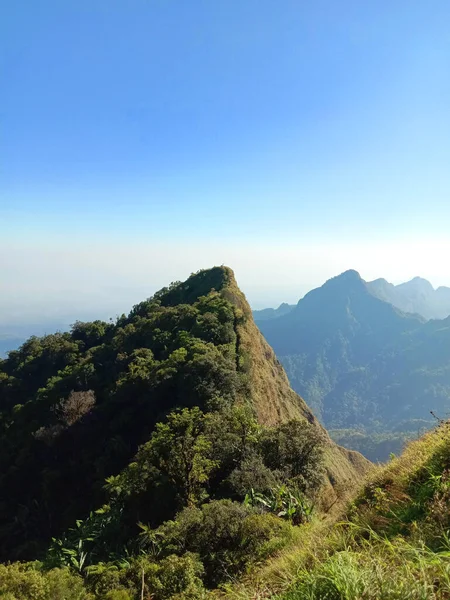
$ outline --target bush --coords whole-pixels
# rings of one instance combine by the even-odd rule
[[[202,579],[204,568],[197,556],[186,552],[183,556],[171,555],[165,557],[158,561],[153,556],[145,555],[140,555],[133,560],[128,568],[114,571],[106,567],[100,575],[96,577],[94,586],[96,598],[103,600],[125,600],[140,597],[143,585],[145,598],[151,598],[155,600],[168,600],[172,598],[200,598],[204,591]]]
[[[41,573],[34,569],[34,565],[30,563],[14,563],[9,565],[0,564],[0,596],[2,598],[8,594],[13,598],[17,598],[17,600],[42,600],[48,597],[48,592],[49,588],[48,583]]]
[[[290,479],[300,491],[314,491],[321,485],[323,478],[323,436],[318,428],[314,427],[306,421],[291,420],[271,429],[267,429],[263,432],[262,447],[262,453],[265,465],[272,470],[282,471],[286,479]]]
[[[38,570],[38,563],[15,563],[7,565],[0,564],[0,598],[7,600],[89,600],[90,596],[85,589],[81,577],[75,575],[68,569],[53,569],[46,573]]]
[[[104,600],[133,600],[133,598],[130,594],[129,592],[124,589],[119,589],[115,590],[111,590],[104,596]]]
[[[259,514],[252,508],[227,500],[209,502],[200,508],[186,508],[177,516],[176,520],[165,523],[155,532],[163,542],[163,551],[180,553],[186,551],[198,554],[204,566],[206,583],[212,587],[243,571],[249,563],[261,560],[280,547],[290,538],[291,525],[269,514]]]
[[[202,594],[204,589],[201,577],[204,575],[204,569],[202,564],[196,556],[190,553],[187,553],[182,556],[170,555],[162,560],[158,565],[158,570],[153,580],[149,582],[149,589],[154,600],[166,600],[170,598],[183,596],[183,598],[199,598]]]
[[[86,591],[82,578],[80,576],[73,574],[68,568],[58,569],[53,569],[44,575],[48,583],[48,596],[49,600],[88,600],[90,597]]]
[[[121,584],[121,572],[116,566],[108,564],[104,565],[95,565],[95,569],[89,567],[87,582],[90,590],[94,593],[96,598],[105,599],[113,598],[112,593],[123,591],[123,587]],[[117,596],[118,599],[121,596]]]
[[[252,490],[263,493],[268,493],[274,487],[280,484],[280,474],[267,468],[259,455],[254,455],[244,460],[243,460],[239,467],[233,470],[228,479],[228,483],[232,491],[238,496],[244,498],[246,494]]]

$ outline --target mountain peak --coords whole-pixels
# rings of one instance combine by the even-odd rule
[[[337,276],[330,279],[325,283],[323,287],[327,286],[331,286],[335,287],[338,286],[342,288],[355,289],[360,289],[365,288],[365,283],[358,272],[355,270],[351,269],[344,272]]]
[[[336,277],[338,277],[348,279],[362,280],[361,276],[360,276],[359,272],[353,269],[348,269]]]
[[[182,303],[191,304],[203,296],[207,294],[213,289],[217,291],[221,291],[226,288],[237,288],[237,284],[232,269],[223,265],[213,267],[209,269],[203,269],[191,274],[191,275],[185,282],[176,282],[165,288],[158,293],[158,298],[164,306],[173,306]]]
[[[427,280],[419,276],[417,276],[409,281],[399,285],[395,287],[402,289],[408,289],[406,288],[412,289],[426,293],[433,293],[434,289],[431,283]]]

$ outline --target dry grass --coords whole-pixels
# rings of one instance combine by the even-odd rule
[[[290,419],[305,419],[322,432],[326,448],[325,455],[325,464],[328,477],[323,491],[320,509],[326,510],[341,497],[344,490],[353,489],[364,477],[371,465],[361,454],[341,448],[331,440],[302,398],[292,390],[285,372],[272,349],[262,335],[254,322],[250,308],[244,295],[238,287],[231,269],[226,268],[226,283],[220,293],[234,305],[236,312],[243,316],[236,325],[240,355],[245,357],[248,381],[248,391],[259,422],[266,425],[272,425]]]

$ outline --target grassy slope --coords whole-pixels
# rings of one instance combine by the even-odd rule
[[[277,597],[282,600],[324,599],[367,600],[382,598],[388,600],[419,599],[442,600],[450,598],[450,424],[446,423],[416,441],[410,443],[401,457],[395,459],[383,467],[374,467],[358,494],[349,504],[336,504],[326,516],[299,530],[293,543],[275,558],[256,572],[249,574],[247,580],[228,589],[223,597],[244,599]]]

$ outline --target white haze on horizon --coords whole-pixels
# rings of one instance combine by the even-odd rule
[[[0,325],[57,323],[68,324],[78,319],[107,319],[129,311],[132,305],[146,298],[173,280],[183,280],[199,269],[225,264],[233,269],[239,284],[253,308],[275,307],[284,302],[295,303],[308,291],[321,285],[328,279],[348,269],[356,269],[366,281],[382,277],[395,284],[420,276],[430,281],[435,288],[444,285],[450,286],[450,273],[447,260],[450,255],[450,239],[419,241],[414,240],[341,242],[265,243],[261,242],[221,241],[190,243],[183,242],[79,243],[18,244],[1,242],[2,274],[0,285]]]

